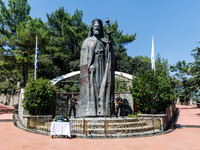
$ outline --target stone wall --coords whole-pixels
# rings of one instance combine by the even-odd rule
[[[159,118],[159,119],[161,122],[161,128],[165,130],[166,130],[168,129],[170,124],[171,124],[172,120],[175,116],[176,110],[176,105],[175,103],[173,104],[166,109],[166,114],[138,114],[138,116],[143,118],[145,119],[149,118],[152,119]]]
[[[64,115],[64,116],[68,115],[69,112],[68,101],[71,97],[72,92],[71,94],[70,92],[66,93],[58,92],[56,95],[56,101],[55,105],[56,105],[55,115]],[[134,109],[133,103],[133,99],[131,94],[129,93],[121,93],[120,95],[122,99],[127,99],[132,110]],[[79,93],[77,92],[75,92],[73,93],[78,102],[77,109],[79,109]],[[117,97],[117,93],[116,92],[115,97]]]
[[[24,89],[21,89],[20,91],[13,94],[9,94],[3,95],[5,94],[0,95],[0,103],[1,103],[8,106],[19,106],[14,108],[18,108],[18,116],[20,120],[25,127],[27,126],[27,120],[28,122],[27,118],[22,117],[25,115],[29,115],[29,112],[25,110],[24,109],[22,106],[22,99],[24,98],[23,93],[24,95]]]
[[[60,115],[60,114],[64,115],[68,115],[68,106],[67,101],[69,100],[70,96],[69,94],[65,93],[63,93],[59,92],[58,94],[57,92],[55,107],[56,105],[55,115]],[[64,87],[65,84],[69,84],[67,83],[71,80],[77,81],[75,82],[79,83],[80,79],[80,71],[75,71],[61,76],[51,80],[52,84],[53,84],[59,87],[60,88]],[[118,78],[123,81],[121,82],[125,82],[127,83],[127,87],[128,89],[132,86],[131,81],[132,83],[132,75],[127,74],[122,72],[115,71],[115,78]],[[127,99],[129,103],[129,105],[132,109],[134,112],[134,104],[133,99],[130,93],[128,92],[120,92],[123,99]],[[79,94],[77,94],[77,98],[78,100],[79,98]],[[115,97],[117,97],[117,94],[115,94]],[[77,107],[78,110],[79,106],[79,105]],[[79,103],[79,99],[78,101],[78,105]]]
[[[167,126],[166,122],[166,118],[167,114],[138,114],[139,118],[142,119],[146,120],[150,123],[152,121],[155,127],[159,127],[161,130],[165,130],[166,128],[166,124]]]
[[[74,96],[77,100],[79,104],[79,93],[77,92],[72,92],[74,93],[68,92],[69,93],[58,92],[57,94],[56,92],[56,96],[55,111],[55,115],[60,115],[67,116],[69,113],[68,101],[71,97],[71,94],[74,94]],[[77,108],[78,110],[78,105]],[[52,115],[54,115],[53,113]],[[73,113],[72,114],[73,116]]]
[[[166,128],[169,126],[172,120],[175,115],[176,111],[176,104],[175,103],[173,104],[166,109],[166,115],[167,113],[166,120]]]
[[[0,103],[5,104],[6,99],[6,95],[2,95],[4,94],[0,95]]]
[[[3,95],[5,94],[0,95],[0,103],[5,104],[3,105],[13,106],[17,104],[18,104],[19,98],[19,94],[21,93],[18,92],[13,94],[9,94]]]
[[[25,116],[23,115],[29,115],[29,112],[25,110],[24,109],[22,106],[22,101],[24,97],[24,89],[21,89],[19,97],[18,110],[18,116],[23,126],[27,127],[28,119],[23,117]]]

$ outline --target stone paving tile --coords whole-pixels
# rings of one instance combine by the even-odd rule
[[[168,134],[156,136],[148,137],[133,138],[107,139],[71,139],[57,138],[53,139],[49,136],[47,136],[30,133],[15,127],[12,122],[1,122],[0,125],[1,136],[0,137],[0,150],[48,150],[52,149],[61,150],[67,149],[68,150],[129,150],[133,149],[138,150],[200,150],[199,138],[200,140],[200,128],[178,128],[174,131]],[[180,106],[180,121],[185,124],[189,124],[184,118],[184,114],[186,115],[190,113],[192,108],[190,109],[191,106]],[[198,115],[194,114],[193,118],[198,120]],[[200,112],[199,108],[196,113]]]
[[[0,114],[0,120],[8,119],[12,119],[13,118],[13,114],[11,113],[9,114]]]
[[[177,123],[177,124],[186,125],[199,125],[200,127],[200,109],[195,106],[191,106],[177,105],[177,109],[178,108],[180,113],[179,116]]]
[[[7,106],[0,104],[0,120],[5,119],[12,119],[13,118],[12,115],[13,117],[12,113],[14,109],[13,107]]]
[[[0,104],[0,110],[5,109],[10,110],[14,110],[14,107],[8,106],[6,106],[2,104]]]

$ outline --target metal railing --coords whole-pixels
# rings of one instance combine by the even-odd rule
[[[39,131],[46,131],[47,133],[51,131],[50,130],[51,122],[53,121],[52,116],[53,115],[30,115],[26,116],[23,116],[23,118],[27,118],[28,120],[27,128],[28,126],[28,128],[33,129]]]
[[[162,123],[160,118],[149,118],[151,119],[143,118],[134,119],[132,118],[126,118],[114,119],[106,118],[107,117],[100,119],[90,119],[86,118],[82,119],[75,119],[71,120],[72,124],[72,133],[75,133],[84,134],[87,136],[88,133],[93,134],[104,134],[107,136],[110,134],[115,134],[119,133],[123,134],[134,133],[142,133],[148,131],[154,132],[155,130],[157,131],[161,131],[163,130]]]
[[[152,132],[152,133],[163,130],[162,123],[161,119],[159,118],[154,117],[150,118],[108,118],[104,117],[106,118],[80,118],[70,119],[70,122],[72,122],[72,127],[71,132],[72,134],[76,134],[88,136],[88,134],[92,134],[95,135],[95,134],[107,136],[114,134],[134,134],[148,132]],[[41,131],[50,132],[51,127],[51,123],[53,120],[51,115],[36,116],[30,115],[32,116],[24,116],[24,118],[28,118],[28,122],[27,127],[32,129],[34,130]]]

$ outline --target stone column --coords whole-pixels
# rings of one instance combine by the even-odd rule
[[[3,104],[5,105],[6,103],[6,94],[4,94]]]
[[[194,98],[190,97],[190,105],[193,105],[193,99]]]
[[[178,96],[176,104],[180,104],[180,98]]]

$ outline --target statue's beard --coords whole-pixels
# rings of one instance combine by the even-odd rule
[[[94,30],[93,33],[95,35],[100,35],[102,33],[98,30]]]

